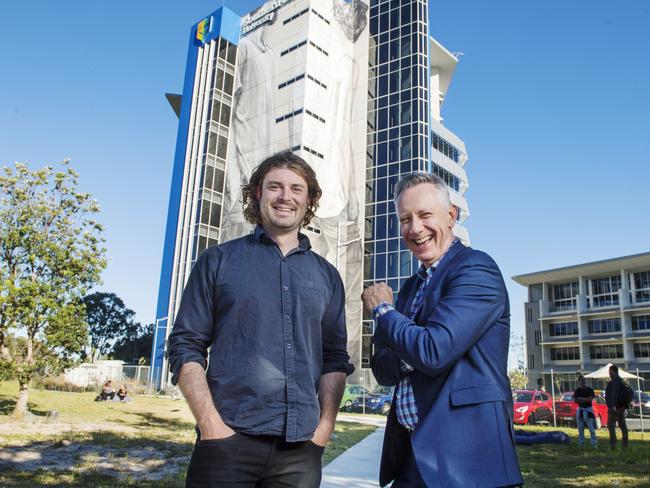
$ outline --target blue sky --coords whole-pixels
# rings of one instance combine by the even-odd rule
[[[470,158],[466,168],[471,186],[466,195],[471,215],[467,222],[473,246],[491,253],[501,267],[511,294],[513,330],[522,334],[525,289],[510,280],[511,275],[649,251],[650,221],[648,217],[650,78],[650,4],[645,0],[548,0],[542,3],[517,0],[455,0],[430,3],[431,34],[452,52],[463,52],[443,109],[444,123],[465,140]],[[33,0],[1,3],[0,11],[0,166],[23,160],[35,167],[69,158],[81,175],[81,188],[92,193],[101,204],[109,262],[101,289],[118,293],[144,323],[154,319],[177,120],[164,98],[164,92],[181,92],[190,26],[222,3],[204,0],[115,1],[107,2]],[[229,0],[224,3],[240,15],[256,7],[262,1]]]

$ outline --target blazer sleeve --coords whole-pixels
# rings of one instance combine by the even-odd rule
[[[451,271],[446,281],[444,294],[423,326],[417,324],[406,316],[396,310],[390,311],[379,318],[375,335],[377,342],[385,344],[390,347],[395,355],[411,365],[420,372],[435,377],[454,365],[505,312],[507,308],[507,295],[501,274],[496,264],[487,254],[478,251],[474,251]]]
[[[397,385],[401,378],[400,367],[400,359],[388,346],[376,346],[375,351],[370,360],[372,372],[380,385],[385,386],[392,386]]]

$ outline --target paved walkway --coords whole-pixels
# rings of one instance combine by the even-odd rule
[[[378,481],[380,456],[384,433],[384,428],[380,427],[374,432],[342,454],[324,468],[321,488],[375,488],[379,486]],[[356,417],[350,421],[360,422],[360,418]],[[338,420],[348,421],[339,415]],[[381,423],[382,418],[372,424]],[[385,424],[385,418],[382,423]]]

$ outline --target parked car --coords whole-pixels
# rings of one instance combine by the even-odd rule
[[[630,415],[636,416],[640,416],[642,412],[644,418],[650,417],[650,394],[637,390],[636,390],[634,394],[633,400],[629,411]]]
[[[355,411],[364,411],[367,413],[373,413],[385,415],[388,415],[391,406],[393,395],[393,387],[377,386],[371,392],[366,395],[362,395],[353,401],[352,408]]]
[[[552,416],[553,402],[551,397],[547,392],[539,390],[528,390],[518,389],[513,391],[514,413],[514,424],[533,424],[544,421],[547,422],[552,422]]]
[[[577,404],[573,401],[573,392],[566,392],[561,394],[560,398],[555,403],[556,420],[561,422],[576,423]],[[606,426],[608,417],[606,401],[602,395],[596,394],[592,403],[592,406],[594,413],[596,428],[599,429],[603,426]]]
[[[339,410],[351,412],[353,409],[353,402],[360,396],[366,395],[369,393],[367,389],[360,385],[350,384],[346,384],[343,396],[341,400]]]

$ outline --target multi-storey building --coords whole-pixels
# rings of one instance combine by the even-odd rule
[[[401,175],[417,170],[436,173],[449,185],[452,201],[460,211],[455,231],[464,242],[470,240],[463,224],[469,213],[464,193],[468,185],[464,168],[467,158],[464,143],[442,124],[441,108],[458,60],[428,34],[428,2],[421,0],[301,0],[270,0],[242,18],[223,7],[192,26],[182,97],[170,97],[180,118],[163,258],[152,360],[152,378],[164,384],[168,378],[164,349],[192,263],[208,246],[247,234],[253,227],[243,219],[240,190],[257,164],[271,154],[288,149],[302,156],[315,170],[324,193],[315,220],[305,229],[314,249],[337,267],[345,283],[349,350],[357,370],[352,380],[369,383],[371,322],[363,319],[360,298],[364,281],[386,280],[396,290],[419,266],[399,238],[398,222],[392,202],[393,187]]]
[[[558,376],[562,390],[574,390],[576,374],[592,372],[610,362],[632,372],[638,371],[646,380],[650,380],[650,253],[639,254],[516,276],[512,279],[528,288],[528,300],[525,306],[526,345],[529,386],[550,385],[551,370]],[[602,389],[606,381],[595,384]]]

